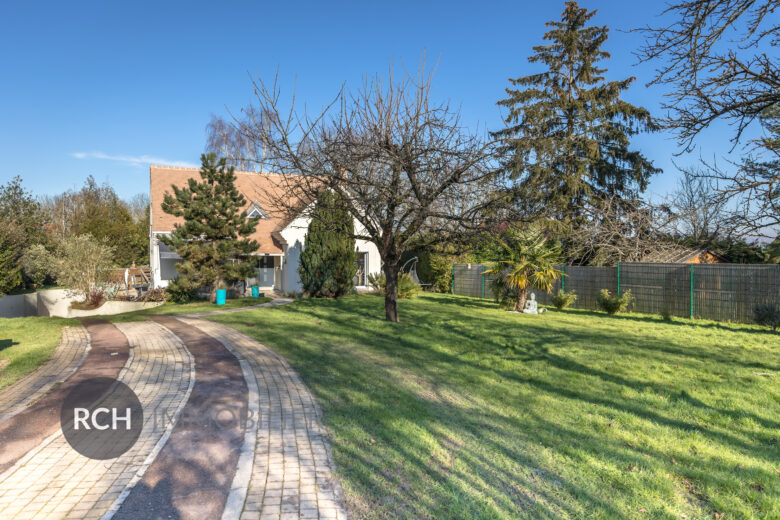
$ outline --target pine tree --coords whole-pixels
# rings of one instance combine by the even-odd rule
[[[306,236],[304,249],[301,255],[299,272],[304,291],[312,297],[341,297],[351,292],[354,288],[354,280],[357,270],[353,220],[344,203],[337,194],[329,190],[324,190],[319,195]]]
[[[608,38],[608,27],[585,26],[596,12],[579,7],[575,1],[568,1],[560,21],[551,21],[546,24],[550,29],[543,37],[551,43],[533,47],[535,54],[528,59],[529,63],[545,65],[546,71],[510,80],[512,87],[505,89],[509,97],[497,103],[507,108],[506,128],[492,134],[503,141],[503,171],[518,187],[519,202],[534,212],[544,209],[549,216],[567,225],[575,225],[585,205],[607,197],[634,198],[646,188],[649,176],[660,171],[640,153],[629,149],[629,138],[639,132],[657,129],[648,111],[621,100],[620,96],[636,78],[631,77],[620,81],[605,81],[605,69],[596,65],[611,56],[600,47]]]
[[[172,186],[173,194],[166,193],[162,206],[164,212],[184,219],[184,224],[176,226],[170,236],[164,236],[160,239],[181,256],[183,261],[177,264],[176,269],[189,285],[210,289],[212,302],[216,299],[216,289],[225,288],[228,284],[253,276],[258,261],[250,255],[259,247],[257,242],[249,238],[256,228],[256,220],[247,218],[247,211],[242,209],[247,202],[235,186],[234,167],[227,167],[225,158],[217,160],[216,154],[203,154],[201,158],[200,182],[192,178],[188,180],[188,186],[183,188]]]

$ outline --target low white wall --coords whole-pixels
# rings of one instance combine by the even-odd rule
[[[144,302],[108,301],[98,308],[91,310],[79,310],[71,308],[71,302],[75,299],[66,289],[54,289],[33,293],[0,297],[0,318],[10,318],[32,316],[51,316],[67,318],[106,315],[113,315],[160,306],[163,302]]]
[[[71,318],[91,316],[112,315],[152,308],[162,305],[162,302],[138,302],[116,301],[108,301],[98,308],[91,310],[85,310],[69,309],[68,315],[63,317]]]
[[[0,317],[6,317],[10,318],[14,317],[37,316],[37,293],[28,293],[30,294],[10,295],[0,297]]]

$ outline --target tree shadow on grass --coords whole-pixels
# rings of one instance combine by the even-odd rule
[[[19,344],[19,343],[11,339],[0,339],[0,351],[4,350],[8,348]]]
[[[492,305],[451,304],[445,299],[429,303],[403,305],[401,324],[384,323],[380,298],[375,302],[345,301],[287,306],[264,316],[246,314],[217,320],[249,331],[287,357],[317,396],[336,441],[335,453],[342,477],[348,480],[352,507],[365,507],[373,516],[411,518],[429,517],[484,518],[500,515],[529,518],[582,518],[598,512],[607,517],[630,517],[628,506],[643,498],[642,493],[657,494],[650,513],[671,515],[675,506],[710,515],[718,506],[718,490],[728,490],[725,500],[737,500],[753,512],[766,511],[776,494],[769,490],[751,504],[746,492],[734,491],[735,486],[747,487],[746,478],[761,479],[766,487],[774,476],[763,467],[748,467],[751,476],[738,481],[728,454],[750,453],[750,460],[776,461],[776,446],[766,444],[741,418],[749,418],[767,432],[776,431],[779,423],[750,411],[714,406],[677,389],[644,378],[641,369],[634,378],[589,363],[587,353],[567,354],[576,345],[589,349],[610,348],[616,353],[675,363],[687,359],[695,371],[700,361],[756,366],[739,358],[666,340],[648,338],[625,346],[622,331],[590,329],[523,320],[516,327],[505,318],[473,314],[479,308],[490,309]],[[646,446],[626,446],[619,435],[674,436],[682,432],[703,438],[724,450],[724,455],[703,461],[693,453],[665,452]],[[582,431],[574,419],[596,408],[603,414],[625,414],[635,420],[619,431],[605,425]],[[708,426],[674,413],[678,405],[731,418],[729,426]],[[621,396],[621,387],[644,393],[677,396],[663,408]],[[686,494],[680,479],[693,484],[691,489],[713,488],[712,504],[704,491]],[[432,391],[420,391],[419,384],[427,383]],[[459,392],[464,398],[451,400],[447,396]],[[480,329],[468,326],[472,319],[479,321]],[[683,496],[669,495],[683,489]]]
[[[622,314],[609,315],[605,313],[592,310],[582,309],[555,309],[553,308],[548,310],[552,312],[573,315],[584,315],[596,317],[666,325],[682,327],[694,327],[702,329],[715,329],[725,331],[762,335],[773,334],[770,329],[745,327],[744,324],[725,322],[720,322],[691,319],[686,317],[675,316],[673,320],[664,320],[661,316],[657,316],[645,314],[635,314],[630,312]]]

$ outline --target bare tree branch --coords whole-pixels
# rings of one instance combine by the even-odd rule
[[[664,107],[670,111],[670,116],[663,122],[667,127],[677,130],[680,143],[689,151],[693,148],[693,139],[705,128],[717,119],[726,119],[736,128],[732,143],[737,145],[745,129],[767,109],[780,103],[780,72],[777,61],[776,48],[780,39],[780,29],[773,15],[780,4],[780,0],[676,0],[661,15],[674,17],[673,22],[661,27],[646,27],[641,29],[647,36],[646,44],[637,52],[640,62],[652,61],[658,64],[655,78],[650,84],[664,84],[672,87]]]
[[[387,280],[386,315],[388,320],[397,321],[397,280],[401,257],[408,249],[448,239],[484,225],[488,215],[498,217],[507,192],[497,184],[492,153],[493,143],[463,127],[459,113],[447,103],[436,103],[431,100],[432,75],[421,66],[415,78],[406,73],[395,79],[392,67],[386,77],[367,77],[357,91],[341,89],[330,104],[313,116],[297,110],[294,97],[288,109],[282,107],[278,82],[268,85],[260,79],[254,81],[255,103],[247,113],[268,114],[261,122],[251,118],[240,130],[255,145],[266,150],[266,164],[281,177],[282,188],[267,203],[290,214],[298,212],[323,189],[335,190],[348,200],[350,212],[360,225],[356,227],[355,238],[371,240],[379,250]]]

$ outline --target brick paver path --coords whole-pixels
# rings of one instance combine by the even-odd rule
[[[338,487],[332,473],[333,466],[325,431],[320,419],[321,414],[312,396],[299,377],[283,358],[252,338],[224,325],[200,319],[182,318],[183,321],[231,345],[232,350],[249,362],[256,377],[260,398],[260,412],[257,420],[257,433],[252,474],[240,520],[345,519],[346,514],[340,504]]]
[[[85,329],[79,325],[74,327],[63,327],[61,341],[49,360],[42,366],[4,389],[0,394],[0,422],[17,413],[33,403],[49,391],[53,385],[63,381],[74,372],[86,356],[89,344],[89,337]]]
[[[230,490],[244,438],[247,412],[247,385],[239,363],[235,356],[219,342],[196,328],[187,326],[178,319],[166,316],[150,317],[176,334],[183,342],[194,358],[196,374],[192,392],[168,440],[144,476],[133,489],[114,517],[117,520],[133,520],[146,517],[151,510],[156,518],[173,518],[185,520],[216,519],[221,515]]]
[[[118,458],[106,461],[92,460],[81,455],[70,447],[60,431],[48,438],[0,477],[0,515],[4,520],[43,519],[97,519],[106,513],[125,490],[151,462],[148,458],[167,431],[163,417],[174,418],[182,402],[186,399],[191,379],[192,359],[179,339],[168,330],[152,322],[134,322],[117,325],[128,339],[132,348],[131,356],[118,378],[136,392],[144,408],[144,427],[136,444],[127,452]]]
[[[82,363],[61,385],[57,385],[30,405],[4,421],[0,422],[0,475],[4,472],[47,438],[59,431],[60,409],[65,396],[82,381],[93,378],[117,378],[128,359],[130,349],[125,336],[111,324],[99,319],[89,318],[82,320],[91,339],[91,347]],[[106,387],[89,389],[98,395],[109,389]],[[83,400],[91,396],[79,395]]]
[[[200,518],[234,520],[346,519],[337,483],[332,474],[333,464],[319,409],[307,388],[285,360],[261,343],[226,326],[195,317],[154,317],[154,321],[100,324],[100,330],[123,336],[131,348],[118,378],[135,391],[144,406],[144,427],[137,443],[128,452],[113,460],[97,461],[86,458],[71,449],[59,430],[37,443],[0,476],[0,518],[10,520],[74,518],[112,520],[131,518]],[[63,374],[75,375],[79,356],[68,351],[84,351],[88,335],[79,327],[68,329],[57,355]],[[224,431],[214,432],[198,426],[202,414],[215,400],[238,409],[239,424],[223,426]],[[45,371],[27,381],[31,392],[45,402],[57,391],[55,373],[48,364]],[[4,410],[22,410],[6,424],[26,414],[33,399],[19,397]],[[107,347],[98,341],[98,352]]]

